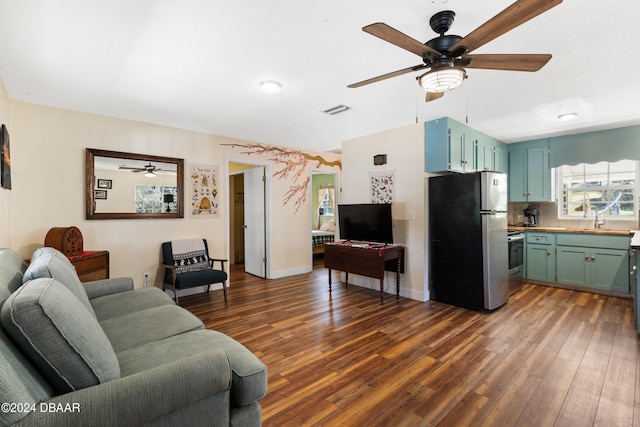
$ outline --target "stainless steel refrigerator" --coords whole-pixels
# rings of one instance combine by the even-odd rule
[[[503,173],[485,171],[474,173],[444,175],[430,178],[428,188],[428,214],[430,247],[429,251],[430,265],[429,270],[431,299],[462,307],[484,310],[493,310],[506,303],[509,295],[508,278],[507,201],[507,177]]]

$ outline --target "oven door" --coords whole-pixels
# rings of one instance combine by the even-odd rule
[[[508,252],[509,250],[508,259],[508,264],[509,272],[517,268],[520,270],[522,269],[524,259],[524,233],[512,235],[508,237]]]

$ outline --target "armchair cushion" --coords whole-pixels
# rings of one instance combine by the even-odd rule
[[[195,271],[178,274],[176,276],[176,282],[175,284],[178,289],[182,289],[214,283],[219,283],[227,280],[227,273],[221,270],[208,269],[210,270]]]
[[[172,263],[176,268],[177,273],[183,273],[202,270],[211,268],[210,267],[206,246],[205,248],[204,239],[184,239],[171,241]]]
[[[54,279],[41,278],[27,282],[7,299],[0,312],[0,317],[3,327],[58,393],[64,393],[107,382],[120,377],[120,368],[114,351],[107,337],[93,315],[77,300],[69,289]]]

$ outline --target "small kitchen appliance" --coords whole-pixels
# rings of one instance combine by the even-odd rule
[[[524,226],[529,227],[534,227],[538,225],[539,223],[538,209],[528,206],[528,207],[524,209]]]

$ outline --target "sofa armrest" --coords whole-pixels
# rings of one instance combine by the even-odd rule
[[[111,294],[133,290],[134,286],[133,279],[129,277],[121,277],[117,278],[113,278],[93,281],[83,283],[89,299],[93,299],[99,297]]]
[[[54,427],[61,426],[118,426],[147,424],[158,418],[184,408],[210,396],[230,390],[231,384],[231,369],[226,353],[222,350],[211,350],[187,358],[102,384],[54,397],[37,405],[35,409],[18,424],[24,426]],[[68,408],[65,410],[49,410],[49,408]]]

